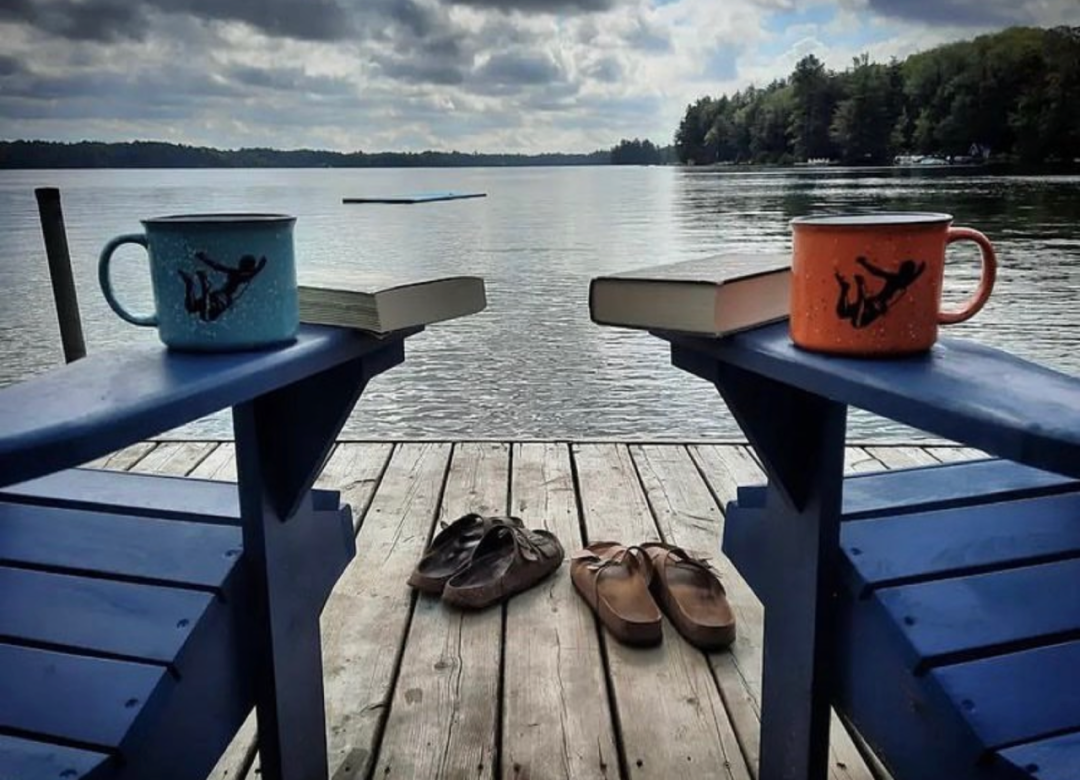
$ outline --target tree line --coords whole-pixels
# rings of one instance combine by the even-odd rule
[[[901,154],[1014,159],[1031,162],[1080,158],[1080,27],[1017,28],[939,47],[885,64],[871,62],[866,54],[859,57],[843,72],[831,71],[813,54],[799,61],[790,76],[760,88],[753,86],[719,98],[705,97],[688,106],[675,134],[675,153],[680,162],[695,164],[742,162],[787,164],[820,159],[855,164],[884,164]]]
[[[614,165],[660,165],[671,164],[677,161],[673,145],[662,147],[649,140],[636,139],[622,139],[610,152],[610,162]]]
[[[70,143],[39,141],[0,141],[0,169],[101,168],[241,168],[258,167],[291,168],[340,167],[350,168],[397,167],[541,166],[546,165],[597,165],[610,163],[611,151],[604,150],[583,154],[548,153],[531,155],[448,152],[339,152],[307,149],[287,150],[260,148],[226,150],[160,142],[138,141],[121,143],[83,142]]]

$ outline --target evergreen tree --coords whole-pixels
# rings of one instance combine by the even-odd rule
[[[830,133],[842,160],[847,163],[868,164],[883,164],[892,158],[892,135],[896,122],[894,102],[891,98],[889,73],[886,67],[871,63],[867,54],[854,59],[853,68],[845,76],[847,96],[838,103],[832,119]]]
[[[790,79],[794,109],[789,127],[794,156],[798,159],[827,158],[832,156],[833,148],[829,134],[833,111],[836,101],[836,90],[831,77],[820,60],[811,54],[799,61]]]
[[[886,65],[871,63],[866,55],[857,58],[847,72],[831,74],[813,54],[800,60],[790,77],[763,88],[751,87],[717,99],[704,98],[688,107],[676,137],[676,151],[681,161],[775,162],[838,157],[849,163],[883,163],[899,152],[959,156],[989,150],[996,155],[1013,155],[1032,162],[1048,159],[1071,160],[1080,157],[1080,26],[1050,29],[1016,28],[932,49]]]

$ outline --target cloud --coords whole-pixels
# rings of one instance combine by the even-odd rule
[[[517,11],[528,13],[557,13],[576,12],[589,13],[609,10],[617,5],[621,0],[450,0],[454,4],[465,5],[504,12]]]
[[[325,147],[346,150],[451,148],[510,151],[593,150],[632,136],[668,143],[686,105],[704,94],[718,94],[787,76],[800,52],[814,51],[832,67],[843,68],[863,50],[879,61],[1013,23],[1078,23],[1079,0],[617,0],[0,0],[0,137],[36,137],[59,140],[148,138],[219,146]]]
[[[0,54],[0,78],[9,77],[21,73],[24,69],[22,63],[16,58],[6,55]]]
[[[22,22],[49,34],[69,39],[106,42],[124,38],[142,38],[149,27],[143,8],[123,0],[94,0],[90,2],[80,2],[76,0],[53,0],[46,2],[31,0],[6,0],[0,7],[0,21]]]
[[[347,38],[354,32],[351,17],[336,0],[255,0],[150,0],[156,9],[163,12],[188,15],[210,20],[242,22],[268,35],[313,40],[331,40]]]
[[[259,67],[243,64],[236,64],[228,67],[223,74],[225,78],[238,86],[237,93],[242,92],[244,87],[249,87],[298,94],[307,94],[327,96],[354,94],[355,87],[348,79],[325,76],[311,76],[301,68],[288,66],[279,68]]]
[[[598,81],[610,84],[617,83],[624,74],[624,71],[621,63],[615,56],[605,56],[587,65],[585,71],[589,77]]]
[[[671,34],[658,23],[642,16],[638,16],[631,30],[625,34],[624,39],[633,49],[651,52],[671,52],[672,45]]]
[[[1080,3],[1075,0],[865,0],[869,9],[884,16],[915,22],[977,27],[981,28],[1021,24],[1050,25],[1072,23],[1080,23]]]
[[[558,65],[548,57],[538,54],[501,53],[493,56],[477,70],[476,75],[480,81],[498,85],[542,85],[561,80],[563,75]]]
[[[153,14],[184,15],[210,21],[242,22],[268,35],[315,40],[330,40],[348,37],[352,33],[351,16],[334,0],[257,0],[57,0],[6,0],[0,8],[0,19],[23,22],[45,33],[73,40],[114,41],[122,39],[142,39],[150,28]]]
[[[453,85],[460,84],[465,81],[465,74],[460,68],[454,65],[448,65],[435,61],[420,61],[410,56],[387,56],[379,59],[378,65],[382,73],[391,79],[421,84],[446,85]]]

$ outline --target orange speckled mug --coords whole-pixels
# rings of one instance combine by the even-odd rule
[[[981,310],[992,290],[996,274],[996,255],[988,238],[976,230],[951,226],[951,215],[912,212],[800,218],[792,220],[794,237],[790,329],[793,342],[800,347],[818,352],[869,357],[899,356],[926,351],[936,342],[938,325],[962,322]],[[977,243],[982,253],[982,279],[972,298],[958,311],[941,311],[941,297],[947,244],[966,239]]]

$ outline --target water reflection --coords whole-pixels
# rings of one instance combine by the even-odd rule
[[[488,279],[490,309],[478,316],[432,327],[408,343],[406,364],[372,382],[345,433],[358,437],[721,438],[742,436],[710,385],[673,369],[663,343],[645,334],[593,326],[587,314],[587,284],[594,275],[729,251],[752,250],[785,251],[790,245],[788,220],[802,214],[874,209],[943,210],[991,235],[1001,255],[999,286],[985,310],[972,322],[951,328],[951,333],[997,344],[1037,360],[1080,374],[1075,295],[1080,283],[1080,177],[990,176],[978,170],[810,170],[544,169],[241,171],[1,172],[0,182],[0,286],[20,292],[0,302],[0,382],[14,381],[60,363],[60,351],[33,200],[33,187],[50,184],[62,187],[88,346],[92,352],[156,341],[153,334],[124,325],[108,311],[96,287],[96,254],[108,237],[138,228],[138,218],[184,211],[237,210],[282,211],[297,214],[297,257],[302,268],[346,265],[381,273],[390,268],[416,274],[479,273]],[[488,199],[412,207],[343,206],[341,197],[446,189],[488,191]],[[144,261],[135,251],[120,258],[115,273],[120,296],[135,309],[151,306]],[[950,257],[946,286],[949,300],[964,298],[979,278],[976,253],[958,248]],[[865,415],[853,415],[852,435],[860,437],[911,437],[911,432]],[[229,419],[221,414],[187,428],[187,435],[230,435]]]

